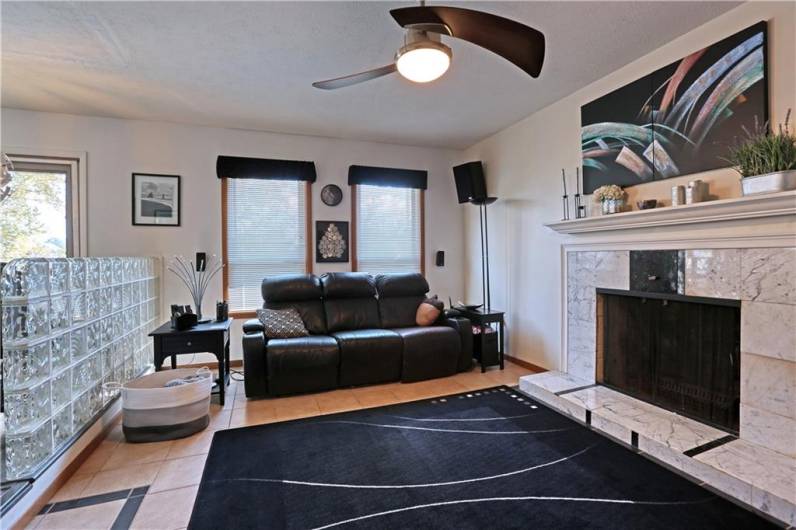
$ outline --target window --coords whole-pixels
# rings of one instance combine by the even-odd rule
[[[354,224],[354,270],[372,273],[424,272],[423,190],[412,188],[365,185],[352,186],[352,197]]]
[[[308,243],[309,190],[310,184],[306,182],[249,178],[224,178],[222,182],[222,212],[224,236],[223,247],[225,267],[223,272],[225,295],[231,311],[240,312],[251,312],[262,305],[261,282],[264,277],[277,274],[310,272],[310,265]]]
[[[77,201],[72,198],[77,196],[77,160],[10,156],[13,167],[10,172],[10,181],[5,185],[0,204],[0,262],[7,262],[12,259],[26,257],[67,257],[79,255],[79,224],[77,212]]]

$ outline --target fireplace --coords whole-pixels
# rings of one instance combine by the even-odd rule
[[[735,433],[739,431],[740,379],[740,301],[690,296],[668,293],[597,288],[597,344],[596,381],[601,384],[661,407]]]

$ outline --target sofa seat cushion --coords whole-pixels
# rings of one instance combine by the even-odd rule
[[[449,327],[441,326],[417,327],[396,328],[392,330],[400,335],[403,341],[402,382],[409,382],[448,376],[456,373],[461,349],[460,338],[456,330]]]
[[[268,383],[270,395],[278,395],[325,390],[337,387],[340,355],[337,340],[330,336],[309,336],[295,338],[270,340],[266,343]]]
[[[396,332],[382,329],[365,329],[334,332],[332,336],[337,340],[340,350],[340,369],[339,380],[340,386],[352,386],[397,381],[401,379],[403,342],[401,338]]]

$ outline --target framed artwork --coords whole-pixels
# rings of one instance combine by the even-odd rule
[[[698,51],[624,86],[581,107],[581,143],[583,163],[583,188],[587,195],[603,184],[628,186],[730,166],[723,158],[727,156],[729,146],[747,130],[763,127],[768,118],[767,69],[767,24],[763,21]]]
[[[349,261],[349,223],[344,221],[316,221],[315,254],[317,263],[345,263]]]
[[[132,224],[147,226],[180,226],[180,175],[168,175],[137,173],[132,173]]]

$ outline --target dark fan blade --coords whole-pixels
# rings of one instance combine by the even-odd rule
[[[397,69],[394,63],[382,67],[355,74],[313,83],[313,87],[328,90],[345,87],[363,82],[393,73]]]
[[[538,77],[544,60],[545,42],[544,36],[541,32],[515,21],[487,13],[461,8],[441,6],[425,6],[400,8],[389,11],[397,23],[403,27],[411,27],[428,24],[441,24],[450,28],[452,36],[473,43],[501,56],[519,67],[533,77]]]

